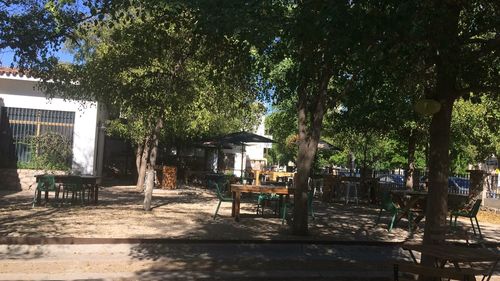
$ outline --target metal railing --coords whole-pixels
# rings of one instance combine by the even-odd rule
[[[1,122],[0,127],[9,130],[2,136],[10,139],[9,141],[13,146],[15,153],[8,153],[15,155],[17,162],[29,162],[36,152],[32,148],[29,141],[34,137],[50,132],[59,134],[65,137],[72,146],[73,140],[73,136],[75,117],[75,112],[46,110],[23,108],[1,107]]]

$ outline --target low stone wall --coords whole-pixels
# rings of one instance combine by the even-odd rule
[[[30,186],[35,187],[36,180],[35,175],[43,174],[47,173],[52,174],[65,174],[65,171],[54,171],[40,170],[18,169],[0,169],[0,190],[27,190]]]

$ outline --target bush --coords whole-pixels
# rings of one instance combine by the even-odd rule
[[[60,170],[69,170],[71,167],[72,152],[71,143],[68,138],[60,134],[53,132],[49,132],[36,136],[32,137],[29,143],[32,153],[32,159],[28,162],[22,162],[18,163],[18,168],[33,169]]]

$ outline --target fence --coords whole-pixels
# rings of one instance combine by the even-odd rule
[[[387,189],[396,189],[405,188],[405,170],[396,170],[394,171],[372,171],[371,176],[378,179],[383,187]],[[468,174],[450,174],[448,181],[448,193],[452,194],[467,195],[469,194],[470,180],[470,175]],[[488,174],[485,178],[485,197],[493,199],[500,200],[500,189],[499,174]],[[414,178],[415,184],[419,188],[426,189],[428,177],[427,172],[417,171]],[[346,176],[351,175],[350,171],[346,169],[339,169],[337,173]],[[352,176],[356,176],[359,177],[361,173],[360,168],[353,171]]]
[[[35,152],[30,144],[30,138],[42,135],[49,132],[57,133],[65,137],[69,142],[71,146],[73,142],[73,133],[75,117],[75,112],[32,109],[24,108],[1,107],[1,122],[0,127],[8,133],[1,136],[7,139],[9,150],[15,151],[7,151],[5,155],[11,155],[13,161],[22,162],[30,162]]]

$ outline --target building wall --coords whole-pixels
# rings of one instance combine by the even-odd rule
[[[72,168],[74,172],[78,172],[84,174],[95,174],[95,153],[98,110],[96,103],[86,103],[83,107],[81,102],[73,101],[66,101],[59,98],[47,99],[43,93],[36,88],[37,80],[35,79],[19,77],[10,77],[0,76],[0,97],[3,101],[5,107],[27,108],[48,110],[69,111],[75,112],[75,119],[73,141],[73,161]]]
[[[269,143],[247,143],[244,148],[243,157],[243,171],[254,170],[262,170],[267,163],[267,161],[264,156],[264,148],[271,148],[273,144]],[[234,168],[234,175],[241,176],[242,167],[242,150],[241,146],[234,145],[233,149],[224,149],[224,153],[231,153],[235,155]],[[254,133],[272,139],[273,136],[265,135],[265,117],[263,117],[259,126]]]

